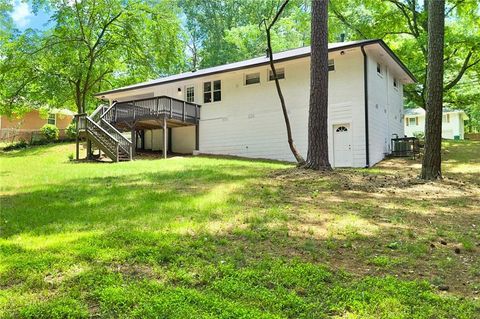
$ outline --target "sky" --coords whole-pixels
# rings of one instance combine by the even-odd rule
[[[28,28],[33,28],[42,30],[46,28],[50,17],[49,13],[41,10],[35,15],[32,11],[32,7],[29,1],[24,2],[17,0],[13,0],[13,10],[10,14],[15,25],[18,29],[23,31]]]

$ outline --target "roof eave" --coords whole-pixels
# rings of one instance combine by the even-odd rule
[[[203,77],[223,73],[236,71],[240,70],[269,64],[269,61],[264,61],[258,63],[234,68],[209,72],[211,73],[195,74],[178,79],[173,79],[168,81],[157,83],[146,83],[146,84],[133,87],[126,87],[98,93],[93,95],[102,99],[105,95],[147,88],[149,87],[182,81],[188,79]],[[400,66],[415,84],[418,81],[415,77],[388,46],[386,44],[382,39],[373,39],[372,40],[368,40],[343,46],[335,47],[328,50],[330,52],[340,51],[356,47],[360,47],[375,44],[379,44]],[[310,52],[302,54],[276,59],[275,62],[281,62],[308,57],[312,54]]]

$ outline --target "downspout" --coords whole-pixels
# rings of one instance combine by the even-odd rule
[[[363,55],[364,73],[364,101],[365,123],[365,135],[366,163],[365,168],[366,168],[370,167],[369,152],[369,127],[368,106],[368,77],[367,75],[368,71],[367,56],[363,46],[362,44],[361,49]]]

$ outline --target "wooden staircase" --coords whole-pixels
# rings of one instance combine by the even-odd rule
[[[91,142],[92,143],[107,155],[111,160],[115,162],[132,160],[133,153],[132,142],[121,134],[122,133],[105,120],[104,121],[103,116],[108,109],[104,106],[100,106],[89,116],[86,114],[78,114],[75,116],[77,127],[77,136],[86,138],[88,146]]]

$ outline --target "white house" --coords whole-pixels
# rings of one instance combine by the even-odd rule
[[[447,108],[443,108],[442,129],[442,138],[447,139],[464,139],[464,121],[468,119],[468,118],[465,112],[461,110],[455,110]],[[419,133],[424,134],[425,130],[425,110],[422,108],[417,108],[413,109],[405,109],[405,136],[412,137]]]
[[[201,105],[200,119],[197,126],[180,126],[168,124],[166,119],[164,126],[168,128],[168,139],[163,134],[162,126],[155,127],[153,121],[148,122],[150,126],[136,126],[139,121],[123,126],[124,130],[131,129],[134,142],[140,148],[162,150],[167,142],[167,150],[179,153],[191,153],[196,149],[203,154],[217,154],[291,161],[295,160],[288,147],[284,121],[267,56],[166,77],[97,94],[99,98],[121,105],[139,106],[144,101],[166,96]],[[329,45],[329,159],[334,167],[368,167],[382,160],[390,150],[390,142],[393,135],[404,136],[403,111],[403,85],[415,82],[415,78],[400,60],[382,40],[363,40],[352,42],[333,43]],[[310,79],[310,46],[273,54],[291,121],[294,141],[302,154],[306,158]],[[149,106],[153,113],[158,114],[158,101],[156,106]],[[176,101],[170,98],[170,110]]]

